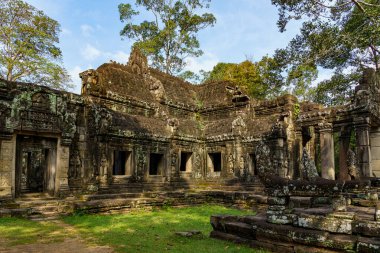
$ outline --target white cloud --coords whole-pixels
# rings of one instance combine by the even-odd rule
[[[94,60],[102,55],[103,53],[99,50],[93,46],[89,44],[87,44],[83,51],[81,53],[83,57],[87,60]]]
[[[79,94],[80,94],[81,90],[81,80],[78,74],[84,71],[80,66],[76,66],[72,69],[71,69],[68,71],[72,79],[74,85],[73,92]]]
[[[83,36],[86,37],[92,36],[90,35],[94,32],[94,28],[92,26],[85,24],[84,24],[80,26],[81,31]]]
[[[218,57],[215,55],[211,53],[207,53],[207,52],[202,56],[197,58],[191,57],[187,59],[187,65],[185,69],[197,73],[201,70],[210,71],[219,61]]]

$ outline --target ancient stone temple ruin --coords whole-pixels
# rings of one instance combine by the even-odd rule
[[[149,67],[146,59],[138,50],[134,50],[127,65],[111,62],[81,73],[82,85],[81,95],[55,90],[35,84],[16,83],[0,80],[0,204],[15,201],[30,193],[41,193],[65,200],[69,198],[70,208],[118,208],[135,206],[128,201],[132,193],[150,197],[165,193],[161,200],[165,201],[169,198],[175,202],[198,203],[213,200],[223,203],[235,203],[239,200],[252,205],[269,204],[263,224],[298,224],[293,229],[298,231],[303,223],[290,205],[292,196],[302,196],[308,204],[320,202],[325,198],[327,204],[338,205],[348,199],[362,203],[367,200],[363,196],[375,196],[378,191],[376,177],[380,175],[380,82],[374,71],[367,70],[356,88],[354,97],[343,106],[325,108],[320,105],[306,102],[300,103],[290,94],[271,100],[260,101],[251,99],[231,82],[216,82],[194,85]],[[220,238],[227,237],[265,247],[272,240],[256,238],[255,221],[249,220],[244,227],[225,225],[225,222],[241,222],[238,218],[213,218],[214,236]],[[375,220],[363,222],[362,230],[343,230],[366,237],[374,236],[380,241],[380,213]],[[115,201],[105,202],[107,194],[118,194]],[[380,243],[369,242],[367,248],[380,247]],[[266,233],[273,234],[278,228],[274,225]],[[159,205],[157,198],[149,204]],[[314,248],[330,246],[312,244]],[[307,228],[320,231],[315,225]],[[352,221],[355,215],[345,215]],[[379,204],[375,199],[370,206]],[[341,210],[347,211],[345,203]],[[330,250],[341,248],[331,246]]]

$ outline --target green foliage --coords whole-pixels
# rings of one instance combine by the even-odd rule
[[[296,119],[297,119],[301,111],[301,108],[299,103],[295,103],[294,106],[293,111],[295,120]]]
[[[249,95],[254,98],[259,99],[271,98],[280,94],[283,85],[280,67],[275,60],[265,55],[259,62],[254,62],[247,60],[239,64],[231,63],[218,63],[209,74],[206,81],[231,81],[237,85]]]
[[[357,73],[362,72],[363,68],[371,67],[379,71],[380,61],[380,0],[342,0],[338,1],[322,0],[297,0],[293,1],[271,0],[279,9],[279,17],[278,24],[280,31],[284,31],[288,22],[292,19],[304,19],[300,33],[289,44],[286,49],[277,50],[274,58],[286,63],[286,67],[288,74],[288,82],[296,82],[292,85],[298,89],[295,95],[307,97],[309,96],[316,101],[329,105],[342,103],[352,92],[352,84],[358,81],[359,76]],[[312,81],[316,79],[318,72],[318,67],[335,70],[332,79],[321,83],[309,93],[307,91],[310,87]]]
[[[347,74],[343,74],[338,72],[333,75],[330,79],[320,82],[316,88],[310,89],[309,94],[310,98],[315,102],[329,106],[338,105],[346,103],[353,94],[353,88],[357,81],[360,77],[360,73],[355,73],[357,72]]]
[[[42,242],[46,243],[63,239],[63,237],[68,235],[63,233],[63,228],[57,225],[49,223],[36,222],[28,220],[16,218],[0,218],[0,231],[2,238],[6,239],[6,241],[9,246],[15,245],[26,244],[31,243]]]
[[[59,42],[58,34],[60,31],[60,26],[58,22],[46,16],[43,12],[28,4],[20,0],[2,0],[0,3],[0,77],[9,81],[22,81],[35,83],[61,89],[72,87],[68,84],[70,80],[66,70],[60,65],[62,54],[60,50],[57,46]]]
[[[143,211],[133,212],[128,214],[111,216],[95,215],[74,216],[65,218],[65,222],[75,226],[82,236],[94,238],[97,243],[113,246],[117,252],[163,252],[167,251],[174,252],[234,252],[264,252],[228,242],[212,239],[208,237],[212,228],[210,224],[210,216],[213,214],[248,215],[252,215],[252,211],[243,211],[219,206],[208,205],[204,206],[181,208],[167,208],[153,212]],[[182,231],[189,231],[192,230],[198,230],[202,232],[203,236],[186,238],[174,234],[175,232]]]
[[[200,45],[196,35],[199,31],[214,24],[216,20],[213,14],[209,13],[199,14],[201,10],[209,7],[210,0],[179,0],[175,1],[169,0],[136,0],[136,6],[145,8],[149,12],[153,14],[153,21],[145,20],[139,24],[133,24],[133,17],[139,14],[139,11],[133,9],[130,4],[119,4],[120,21],[127,23],[120,33],[122,37],[135,41],[135,45],[139,47],[150,59],[155,67],[169,74],[179,74],[185,65],[185,59],[190,56],[199,56],[204,53],[199,49]]]

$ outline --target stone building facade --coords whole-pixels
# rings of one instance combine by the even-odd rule
[[[294,96],[288,95],[265,101],[252,100],[234,85],[227,82],[217,82],[200,85],[193,85],[148,67],[147,59],[135,50],[126,65],[113,62],[104,64],[95,70],[88,70],[80,74],[82,81],[82,94],[78,95],[32,84],[12,83],[0,79],[0,198],[15,198],[26,192],[47,192],[53,195],[64,196],[73,192],[94,192],[104,189],[128,188],[132,190],[167,189],[188,189],[207,184],[224,185],[250,183],[255,180],[257,172],[256,147],[262,140],[270,147],[272,163],[275,169],[274,173],[285,178],[298,178],[303,176],[300,169],[302,150],[305,146],[310,155],[320,164],[322,177],[348,179],[349,175],[347,156],[350,150],[350,138],[356,136],[355,152],[361,172],[364,176],[380,176],[380,139],[379,78],[371,71],[366,72],[351,102],[344,106],[324,108],[319,105],[307,103],[299,104]],[[339,146],[339,173],[335,173],[334,144]],[[339,134],[339,141],[334,143],[333,133]]]

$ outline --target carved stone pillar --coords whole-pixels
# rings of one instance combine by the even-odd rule
[[[58,174],[57,172],[56,190],[56,194],[63,195],[64,195],[69,191],[68,180],[69,160],[70,154],[70,150],[68,146],[62,146],[59,140],[58,144],[57,157],[58,159],[57,164]]]
[[[302,172],[301,169],[302,149],[303,149],[302,144],[302,133],[301,129],[299,129],[295,131],[296,134],[294,146],[294,169],[293,171],[289,171],[288,174],[291,178],[303,178]]]
[[[322,177],[328,179],[334,180],[335,178],[334,154],[334,146],[333,137],[332,124],[328,123],[320,123],[319,125],[320,141],[321,157],[321,161]]]
[[[349,180],[350,178],[348,174],[347,159],[347,155],[349,147],[350,142],[350,138],[351,128],[343,127],[342,127],[339,138],[339,179],[342,180]]]
[[[14,166],[15,162],[15,142],[14,138],[9,140],[0,140],[0,199],[5,198],[10,198],[15,196],[15,182],[14,178],[15,168]]]
[[[355,119],[356,144],[357,150],[358,166],[360,167],[362,175],[366,177],[371,177],[372,175],[371,159],[370,136],[370,120],[368,117],[364,118],[363,117],[359,117]]]

